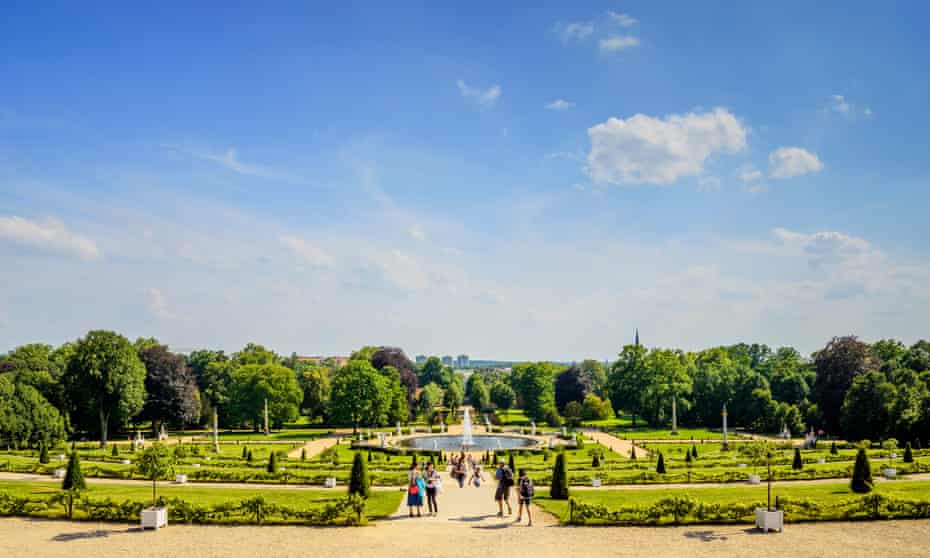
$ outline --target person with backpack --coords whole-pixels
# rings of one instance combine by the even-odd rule
[[[434,516],[438,514],[437,494],[441,487],[441,482],[439,474],[436,470],[432,462],[426,465],[425,482],[425,487],[427,498],[428,514]]]
[[[528,477],[525,469],[520,469],[518,483],[518,496],[519,500],[518,515],[515,523],[520,523],[522,518],[522,513],[525,505],[528,520],[528,526],[532,526],[532,519],[530,509],[531,501],[534,495],[534,488],[532,480]]]
[[[408,474],[408,479],[407,502],[410,517],[414,517],[414,507],[417,512],[417,517],[421,517],[424,498],[424,493],[426,488],[424,480],[416,464],[413,464]]]
[[[505,502],[508,510],[508,515],[512,515],[512,508],[509,500],[510,490],[514,483],[513,473],[503,460],[500,460],[498,468],[495,473],[495,477],[498,483],[495,493],[495,498],[499,509],[497,517],[503,517],[503,506]]]

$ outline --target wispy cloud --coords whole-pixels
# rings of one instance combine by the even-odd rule
[[[315,267],[329,267],[333,265],[334,259],[329,253],[322,249],[309,243],[305,239],[293,236],[286,235],[282,235],[279,239],[281,243],[291,250],[292,252],[304,262]]]
[[[850,119],[855,119],[860,115],[865,118],[870,118],[874,115],[872,109],[868,106],[862,106],[861,108],[849,100],[845,95],[835,94],[830,97],[830,109],[834,112],[838,113]]]
[[[412,224],[408,229],[408,235],[415,240],[420,241],[425,241],[427,237],[426,233],[421,226],[417,224]]]
[[[769,156],[770,167],[769,176],[775,179],[786,179],[806,174],[819,172],[824,166],[817,156],[817,155],[799,147],[780,147],[771,153]]]
[[[472,99],[482,106],[490,107],[496,103],[502,94],[502,90],[500,86],[496,84],[484,89],[468,86],[464,80],[460,79],[457,82],[458,89],[463,97]]]
[[[609,22],[627,28],[631,27],[636,24],[638,20],[626,14],[612,11],[608,11],[607,14]]]
[[[59,219],[49,218],[42,221],[35,221],[17,216],[0,217],[0,238],[8,240],[18,244],[32,247],[45,251],[64,253],[78,257],[84,260],[94,260],[100,258],[100,252],[95,241],[71,231]]]
[[[152,287],[146,290],[145,295],[146,301],[146,305],[150,313],[155,317],[161,319],[173,319],[176,315],[168,309],[167,303],[164,295],[160,289]]]
[[[563,99],[556,99],[545,106],[546,109],[559,111],[563,111],[571,108],[575,106],[575,103],[567,101]]]
[[[640,41],[637,37],[630,35],[624,35],[622,36],[612,36],[599,41],[600,52],[609,53],[619,52],[639,45]]]
[[[212,150],[194,149],[175,144],[164,144],[165,148],[197,159],[214,163],[232,172],[245,176],[251,176],[265,178],[287,178],[285,173],[267,167],[242,161],[235,147],[230,147],[224,151],[220,152]]]
[[[562,23],[556,24],[555,29],[557,33],[563,42],[578,41],[585,40],[593,34],[595,30],[594,24],[590,22],[572,22],[568,23]]]

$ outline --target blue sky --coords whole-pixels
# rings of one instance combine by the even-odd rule
[[[468,353],[478,357],[579,359],[612,357],[639,326],[646,344],[692,349],[742,341],[815,350],[833,335],[926,338],[930,293],[930,170],[927,163],[930,92],[928,9],[924,3],[757,2],[417,3],[121,3],[20,2],[6,5],[0,28],[0,321],[0,350],[33,341],[60,343],[96,327],[158,337],[176,348],[211,347],[234,349],[254,339],[282,352],[341,354],[363,344],[398,344],[413,353]]]

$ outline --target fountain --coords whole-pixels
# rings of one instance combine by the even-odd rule
[[[463,424],[463,429],[462,444],[463,448],[472,447],[474,443],[472,432],[472,425],[469,411],[468,407],[464,409]]]
[[[485,424],[487,433],[491,433],[492,431],[492,427],[487,414],[485,414],[484,417]]]

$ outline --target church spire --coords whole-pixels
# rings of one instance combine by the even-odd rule
[[[640,344],[640,342],[638,328],[636,328],[635,331],[635,335],[634,342],[635,346],[639,346]]]

